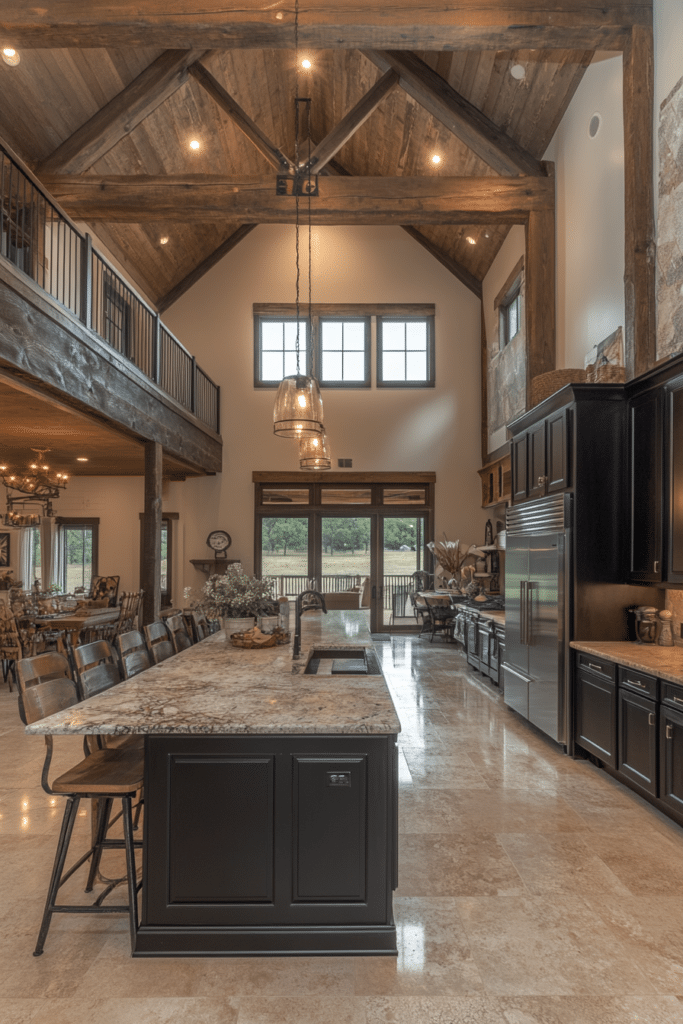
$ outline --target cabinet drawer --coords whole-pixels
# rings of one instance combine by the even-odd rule
[[[603,678],[614,681],[616,678],[616,665],[612,662],[594,655],[581,652],[577,652],[577,666],[579,670],[588,670]]]
[[[683,685],[681,685],[661,680],[661,696],[660,698],[662,702],[683,712]]]
[[[658,695],[657,692],[657,678],[632,669],[619,666],[618,673],[618,678],[620,687],[626,687],[642,694],[656,700]]]

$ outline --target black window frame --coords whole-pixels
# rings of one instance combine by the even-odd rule
[[[501,348],[505,348],[512,341],[518,336],[522,329],[522,301],[521,278],[520,278],[508,297],[499,305],[500,327],[500,334]],[[518,305],[517,318],[517,330],[514,335],[510,335],[510,316],[512,308],[516,303]]]
[[[261,375],[262,371],[262,358],[261,327],[264,322],[279,323],[296,323],[297,319],[296,313],[291,314],[287,313],[259,313],[254,313],[254,388],[276,390],[283,377],[278,380],[263,380]],[[300,367],[302,375],[306,373],[309,360],[312,364],[310,339],[312,334],[311,323],[308,317],[300,315],[298,320],[306,325],[306,335],[304,339],[300,339]],[[283,369],[284,365],[284,348],[283,350]]]
[[[56,525],[60,531],[71,528],[91,528],[92,534],[91,580],[99,574],[99,533],[100,517],[93,517],[63,516],[65,517],[56,517]],[[60,558],[59,572],[60,576],[59,583],[63,590],[66,584],[66,564],[63,558]]]
[[[376,360],[377,358],[376,381],[377,388],[407,388],[411,389],[435,387],[435,346],[434,315],[411,315],[398,314],[377,316]],[[387,381],[383,379],[383,324],[388,323],[408,323],[411,322],[424,322],[427,326],[427,369],[426,380],[416,380],[412,379]]]
[[[371,315],[365,315],[340,313],[336,315],[328,314],[320,314],[314,317],[313,348],[318,381],[321,388],[348,389],[366,389],[371,387]],[[325,380],[322,375],[323,363],[323,349],[322,345],[323,325],[327,323],[363,323],[365,328],[364,351],[364,375],[362,380]]]

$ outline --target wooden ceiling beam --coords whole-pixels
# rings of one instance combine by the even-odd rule
[[[483,291],[482,282],[467,270],[457,261],[450,256],[412,225],[401,225],[404,231],[424,248],[478,298],[482,299]]]
[[[470,0],[456,4],[436,4],[431,0],[392,0],[390,8],[377,0],[361,4],[343,0],[329,0],[323,5],[302,3],[299,28],[299,46],[309,49],[508,50],[520,49],[621,49],[632,25],[648,27],[652,25],[652,0],[519,0]],[[23,48],[160,46],[166,48],[295,48],[293,5],[264,5],[261,0],[244,0],[235,11],[198,9],[192,0],[116,0],[88,0],[42,0],[40,5],[28,4],[23,0],[4,0],[0,17],[0,35],[7,45]]]
[[[166,50],[126,87],[58,147],[37,169],[37,174],[83,173],[108,152],[182,85],[187,79],[189,66],[205,54],[206,50]]]
[[[246,113],[227,91],[202,64],[198,63],[189,69],[195,79],[230,118],[245,136],[266,159],[270,164],[282,173],[292,173],[295,169],[293,163],[279,148],[275,146],[261,129]]]
[[[226,255],[240,243],[257,225],[252,223],[241,225],[207,257],[202,261],[187,275],[163,296],[156,304],[158,313],[161,314],[184,294]]]
[[[300,167],[305,170],[310,169],[317,174],[327,165],[378,107],[384,98],[399,83],[399,74],[389,67],[372,87],[313,150],[309,160],[300,162]]]
[[[554,203],[554,182],[546,178],[388,177],[329,177],[319,178],[320,194],[311,201],[311,217],[314,224],[478,224],[525,222],[530,211],[550,209]],[[87,176],[56,176],[44,178],[45,186],[76,220],[140,223],[161,220],[189,222],[295,223],[296,201],[293,195],[277,195],[273,177],[202,175],[162,176]]]
[[[364,51],[366,57],[382,70],[394,70],[400,77],[400,86],[425,109],[498,173],[502,175],[541,175],[543,171],[541,162],[517,143],[476,107],[460,94],[422,59],[412,52],[398,51],[371,51]]]

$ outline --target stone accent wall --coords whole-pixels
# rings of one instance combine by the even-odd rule
[[[683,350],[683,79],[681,79],[661,105],[659,131],[660,177],[659,183],[657,304],[658,308],[657,358],[661,360]]]

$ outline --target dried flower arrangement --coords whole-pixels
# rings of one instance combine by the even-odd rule
[[[462,577],[463,569],[468,558],[476,559],[485,557],[486,553],[474,544],[462,549],[459,540],[449,541],[444,532],[442,541],[429,542],[427,546],[434,555],[435,559],[443,569],[446,576],[450,579],[455,579],[459,583]]]
[[[278,605],[273,596],[274,581],[268,577],[260,579],[242,572],[237,566],[229,566],[224,574],[211,575],[203,586],[199,605],[209,618],[234,618],[263,615],[277,614]]]

